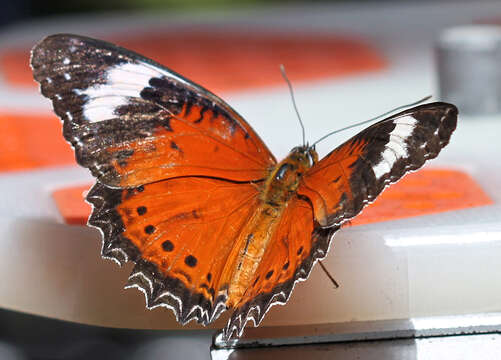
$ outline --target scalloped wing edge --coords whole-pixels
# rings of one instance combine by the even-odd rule
[[[228,340],[233,337],[240,337],[247,323],[252,320],[255,327],[259,325],[270,308],[275,305],[282,305],[286,304],[296,284],[303,281],[307,280],[313,268],[317,261],[321,260],[327,256],[333,236],[340,229],[339,225],[325,229],[317,226],[312,233],[312,238],[317,238],[310,252],[310,254],[300,265],[296,270],[294,277],[287,281],[275,286],[271,292],[261,294],[242,306],[234,310],[222,334],[224,340]]]
[[[193,320],[205,326],[216,319],[227,309],[226,304],[226,295],[221,295],[216,298],[213,304],[201,294],[192,292],[184,286],[182,282],[176,278],[165,276],[158,271],[156,265],[141,258],[139,250],[130,240],[123,236],[124,226],[120,216],[115,208],[121,201],[122,192],[127,190],[109,188],[97,181],[86,195],[86,201],[91,205],[92,209],[87,225],[98,229],[102,236],[102,248],[101,253],[103,258],[112,260],[121,266],[130,261],[136,263],[124,288],[136,288],[144,294],[146,306],[149,310],[159,307],[165,307],[173,311],[177,321],[183,325]]]

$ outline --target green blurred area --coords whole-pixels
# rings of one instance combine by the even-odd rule
[[[100,0],[79,0],[75,1],[61,0],[48,0],[44,1],[32,1],[32,15],[39,16],[66,13],[98,12],[102,11],[121,10],[145,10],[194,9],[201,10],[215,8],[236,8],[241,6],[258,5],[286,4],[295,3],[305,3],[305,0],[110,0],[106,1]],[[308,2],[340,2],[337,0],[311,0]]]

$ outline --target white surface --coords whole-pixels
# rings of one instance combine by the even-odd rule
[[[493,25],[469,25],[465,26],[460,26],[451,28],[444,31],[439,37],[440,45],[445,48],[452,49],[461,49],[467,51],[495,51],[501,43],[501,27]]]
[[[501,335],[497,334],[477,335],[416,339],[400,339],[392,341],[372,341],[353,343],[327,344],[287,347],[232,350],[213,352],[212,360],[235,359],[252,359],[269,360],[279,359],[300,360],[304,359],[327,360],[333,359],[354,360],[380,360],[384,359],[413,360],[475,360],[479,359],[486,360],[498,360],[501,352]]]

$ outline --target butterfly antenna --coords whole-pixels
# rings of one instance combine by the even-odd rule
[[[280,67],[281,73],[288,86],[289,90],[292,100],[293,105],[302,130],[303,146],[305,146],[305,128],[298,110],[295,99],[292,85],[286,74],[285,68],[283,64],[280,64]]]
[[[412,103],[396,107],[382,114],[370,119],[357,123],[351,125],[331,132],[323,136],[312,144],[311,147],[315,146],[318,143],[328,137],[332,135],[348,129],[368,123],[376,120],[386,116],[396,111],[414,106],[424,102],[431,98],[432,97],[431,95]]]
[[[322,261],[319,261],[319,263],[322,269],[327,276],[333,284],[336,289],[339,288],[339,285],[333,277],[328,271],[324,265]]]

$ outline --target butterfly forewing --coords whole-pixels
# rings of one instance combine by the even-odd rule
[[[130,187],[178,176],[211,176],[240,181],[258,180],[264,177],[266,169],[275,163],[274,157],[251,127],[229,106],[215,95],[161,65],[130,51],[102,41],[74,35],[59,34],[47,37],[32,49],[31,64],[35,78],[40,84],[43,95],[51,99],[56,113],[64,122],[64,136],[74,146],[78,163],[88,168],[104,184],[115,187]],[[214,157],[222,160],[214,163]]]
[[[443,103],[431,103],[409,109],[377,123],[362,131],[330,153],[310,169],[304,176],[297,192],[308,197],[313,205],[316,221],[323,227],[337,225],[357,215],[365,206],[376,198],[388,184],[396,182],[408,172],[420,168],[429,159],[435,158],[443,147],[448,144],[451,135],[456,127],[458,109],[454,105]]]

